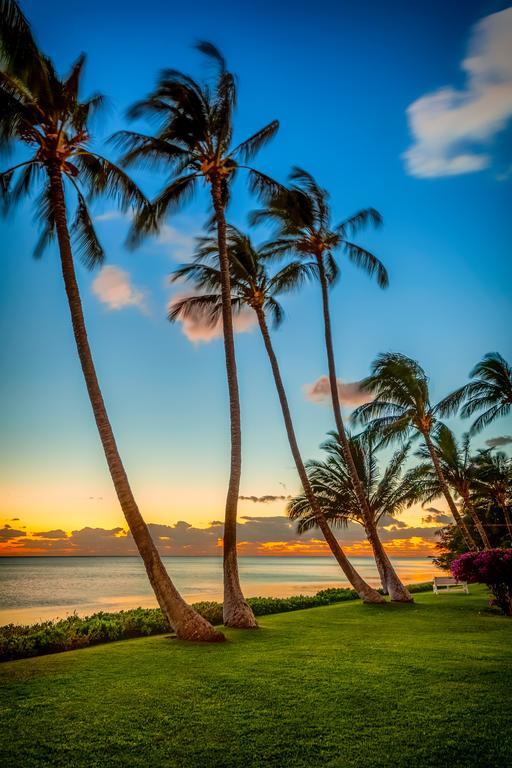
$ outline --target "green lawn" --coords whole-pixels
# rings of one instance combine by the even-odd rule
[[[230,642],[211,646],[189,645],[163,636],[131,640],[1,665],[0,721],[2,726],[0,761],[6,766],[97,767],[161,766],[166,768],[295,767],[337,766],[431,768],[511,765],[512,621],[488,612],[484,589],[472,587],[470,596],[417,594],[415,605],[374,607],[348,603],[262,618],[259,632],[227,631]]]

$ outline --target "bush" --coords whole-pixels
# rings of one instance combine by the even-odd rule
[[[118,640],[166,633],[170,631],[160,609],[137,609],[112,613],[101,612],[82,618],[75,614],[59,621],[51,621],[30,625],[16,625],[12,624],[0,627],[0,660],[5,661],[75,649]],[[358,599],[357,593],[353,589],[330,588],[319,591],[315,596],[298,595],[286,598],[254,597],[247,600],[256,616],[261,616],[322,606],[345,601]],[[196,602],[193,607],[205,618],[216,626],[222,624],[223,620],[221,602]],[[413,585],[409,588],[411,592],[430,590],[432,583]]]
[[[492,549],[479,552],[468,552],[458,557],[451,565],[451,570],[454,577],[459,580],[471,583],[483,583],[487,585],[494,597],[493,604],[499,607],[505,615],[512,616],[512,549]]]

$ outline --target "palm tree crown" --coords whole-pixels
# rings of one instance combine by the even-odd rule
[[[313,257],[322,263],[329,283],[333,283],[339,275],[339,269],[334,256],[336,250],[342,250],[355,265],[362,268],[370,275],[376,275],[378,283],[381,287],[387,287],[388,283],[387,271],[382,263],[374,254],[351,241],[348,237],[355,234],[363,227],[370,223],[377,226],[383,222],[380,214],[373,208],[364,209],[337,225],[332,224],[328,192],[319,186],[311,174],[304,170],[296,167],[289,176],[292,184],[288,189],[263,189],[268,204],[264,209],[252,212],[251,219],[253,223],[270,222],[277,226],[278,236],[273,245],[274,252],[284,255],[290,252],[294,252],[305,258]]]
[[[120,131],[113,138],[124,151],[123,164],[139,163],[154,168],[161,168],[170,174],[171,179],[154,201],[140,212],[131,235],[132,243],[136,243],[142,234],[156,231],[166,215],[173,213],[185,200],[192,196],[201,177],[211,184],[218,180],[221,193],[221,203],[225,208],[228,202],[230,185],[240,167],[248,170],[251,185],[256,191],[265,186],[275,191],[279,186],[264,174],[246,165],[266,142],[274,136],[279,126],[278,121],[272,121],[249,138],[233,147],[233,115],[237,97],[235,77],[227,69],[223,56],[212,43],[202,42],[196,47],[216,65],[216,75],[213,83],[202,84],[182,72],[172,69],[162,70],[156,89],[144,99],[134,104],[129,111],[129,116],[134,119],[146,116],[158,125],[154,136],[131,131]]]
[[[104,253],[96,235],[86,200],[103,194],[114,198],[122,209],[141,207],[147,202],[139,189],[119,167],[91,150],[90,120],[104,100],[99,94],[82,101],[78,95],[86,57],[80,56],[65,78],[59,78],[52,62],[37,49],[24,16],[13,1],[2,0],[1,44],[3,60],[0,76],[0,142],[5,151],[18,140],[29,152],[29,157],[0,174],[0,190],[5,214],[23,197],[39,191],[35,201],[36,215],[43,227],[33,255],[39,256],[56,236],[56,214],[50,190],[49,176],[52,171],[58,172],[76,195],[77,203],[71,228],[78,254],[87,267],[91,268],[103,261]]]
[[[468,498],[472,491],[473,484],[476,474],[476,467],[470,452],[470,437],[467,433],[463,436],[461,444],[458,443],[452,431],[443,423],[439,423],[433,441],[440,460],[444,475],[451,486],[461,498]],[[421,446],[416,452],[416,457],[426,460],[411,471],[418,471],[418,478],[423,474],[423,501],[432,501],[442,493],[439,480],[429,460],[430,456],[428,450],[425,446]]]
[[[430,401],[428,378],[419,363],[400,353],[383,353],[377,357],[372,365],[371,374],[360,383],[361,390],[374,396],[373,400],[356,408],[352,416],[353,421],[368,424],[370,431],[376,435],[386,444],[395,439],[403,439],[411,437],[415,433],[430,434],[437,423],[437,407],[432,405]]]
[[[298,289],[315,269],[314,263],[292,262],[271,275],[268,270],[269,262],[273,254],[272,245],[255,246],[249,237],[233,226],[227,226],[227,243],[229,255],[233,312],[240,312],[243,307],[249,307],[256,311],[261,308],[265,315],[269,316],[275,328],[280,325],[284,317],[283,310],[276,297],[282,293]],[[181,266],[175,270],[172,276],[172,281],[191,280],[198,291],[197,295],[185,297],[173,303],[168,313],[171,321],[189,316],[200,317],[210,325],[216,325],[222,314],[221,273],[218,267],[219,259],[217,238],[210,238],[199,238],[194,261]]]
[[[464,419],[479,411],[484,410],[471,427],[470,434],[476,434],[495,420],[500,417],[508,415],[512,407],[512,369],[505,359],[498,353],[489,353],[470,371],[470,378],[475,379],[448,396],[439,404],[440,413],[446,416],[456,413],[462,404],[460,413]]]
[[[404,439],[421,435],[424,440],[437,475],[440,486],[453,516],[462,532],[469,547],[476,550],[477,545],[459,512],[452,497],[432,438],[436,436],[440,426],[437,416],[438,407],[430,402],[428,378],[419,363],[402,354],[396,353],[385,353],[378,356],[372,365],[371,375],[361,382],[361,389],[373,395],[374,400],[355,409],[352,417],[354,421],[368,424],[368,429],[371,435],[380,439],[383,445],[397,439]]]
[[[372,522],[376,525],[386,516],[394,516],[419,499],[415,484],[406,480],[407,475],[403,476],[403,469],[407,456],[409,445],[405,445],[393,455],[383,473],[379,466],[375,443],[367,434],[348,437],[355,465],[367,496],[372,517]],[[349,469],[337,433],[331,431],[330,438],[320,446],[327,454],[327,458],[322,461],[314,460],[307,462],[308,476],[315,495],[327,519],[334,525],[346,525],[351,520],[359,523],[364,526],[366,522],[351,481]],[[316,516],[303,492],[292,499],[287,507],[291,520],[298,520],[298,530],[301,534],[317,525]]]
[[[436,453],[439,459],[444,477],[457,496],[461,499],[463,511],[470,516],[485,547],[490,549],[490,543],[487,532],[480,519],[477,508],[478,501],[475,495],[475,486],[478,475],[478,466],[470,452],[470,435],[466,433],[459,445],[453,433],[446,425],[439,422],[433,441]],[[426,446],[422,446],[416,453],[418,457],[426,460],[411,470],[411,476],[416,478],[421,497],[424,502],[433,500],[443,493],[442,485],[430,460],[430,452]]]

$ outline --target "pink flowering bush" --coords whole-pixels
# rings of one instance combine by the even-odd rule
[[[493,604],[499,607],[505,615],[512,616],[512,549],[500,549],[496,548],[479,552],[466,552],[451,563],[451,572],[457,580],[472,583],[483,583],[488,586],[494,597]]]

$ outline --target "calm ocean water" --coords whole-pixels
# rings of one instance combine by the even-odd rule
[[[0,625],[12,622],[26,623],[65,616],[76,611],[80,616],[103,610],[107,611],[140,606],[149,607],[156,605],[142,562],[138,557],[42,557],[24,558],[0,557]],[[240,557],[240,573],[245,595],[286,596],[296,594],[312,594],[329,586],[349,586],[336,562],[328,557]],[[164,562],[171,576],[184,597],[189,601],[222,599],[222,560],[216,557],[165,557]],[[429,558],[395,558],[394,564],[402,579],[407,583],[430,580],[436,571]],[[376,568],[372,558],[352,558],[354,565],[368,582],[375,585],[379,584]]]

